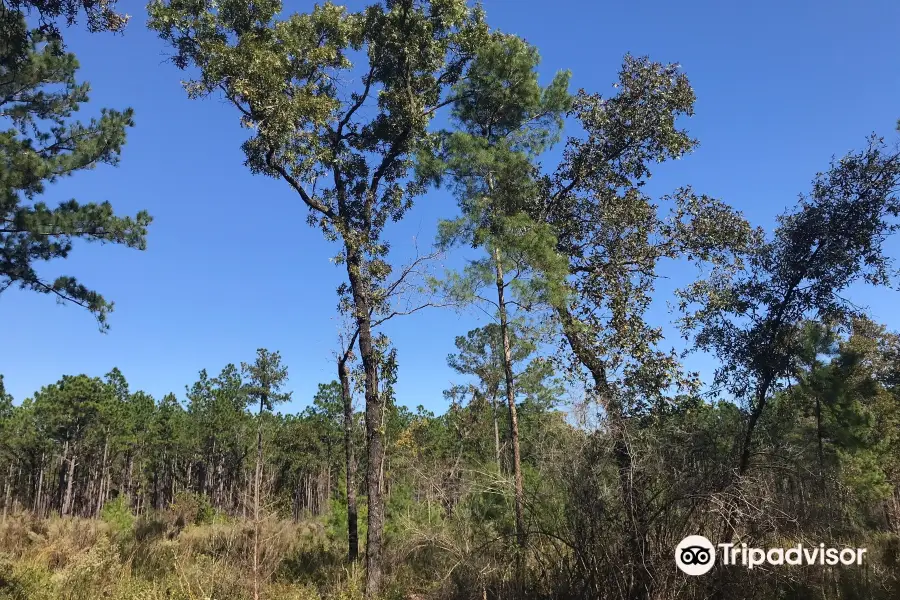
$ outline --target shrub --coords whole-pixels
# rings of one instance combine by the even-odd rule
[[[12,561],[7,557],[0,555],[0,600],[51,600],[56,598],[51,589],[51,573],[47,570],[34,565],[21,564]]]
[[[128,506],[128,504],[124,497],[120,496],[107,502],[104,506],[101,512],[101,518],[117,535],[130,535],[133,531],[135,519]]]
[[[205,495],[183,492],[179,492],[169,507],[168,513],[170,524],[178,530],[189,524],[200,525],[212,524],[215,519],[216,513],[209,500]]]

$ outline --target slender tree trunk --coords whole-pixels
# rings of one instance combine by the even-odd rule
[[[352,563],[358,559],[358,513],[355,482],[356,478],[356,464],[353,446],[353,409],[348,368],[346,363],[347,357],[346,354],[338,360],[338,369],[341,388],[344,417],[344,440],[347,500],[348,538],[348,561]]]
[[[260,492],[262,468],[263,451],[262,436],[262,415],[264,408],[264,397],[261,396],[258,416],[257,439],[257,449],[256,464],[254,482],[254,537],[253,560],[253,596],[254,600],[259,600],[260,594],[259,565],[260,509]]]
[[[513,452],[513,459],[516,531],[519,546],[524,548],[526,544],[526,538],[524,520],[524,490],[521,466],[517,412],[515,401],[515,394],[511,352],[505,296],[505,283],[499,248],[494,248],[494,254],[499,320],[504,353],[503,358],[507,402],[509,411],[511,444]]]
[[[86,470],[87,478],[82,494],[84,501],[82,516],[86,518],[91,518],[95,515],[99,475],[99,465],[89,462]],[[79,497],[78,490],[75,491],[73,504],[73,515],[76,514],[74,503],[78,501]]]
[[[104,487],[106,478],[106,467],[108,456],[108,433],[104,440],[104,446],[101,465],[100,466],[100,479],[99,490],[97,495],[95,517],[99,518],[104,503],[105,491]]]
[[[749,416],[741,447],[736,477],[732,477],[732,481],[739,479],[745,475],[749,468],[753,445],[753,436],[757,424],[767,403],[767,394],[773,380],[772,376],[767,374],[763,379],[755,394],[755,405]],[[720,535],[721,543],[729,543],[733,540],[737,526],[737,513],[735,505],[730,505],[727,510]],[[717,593],[722,593],[720,589]]]
[[[818,454],[820,477],[824,477],[824,461],[823,438],[821,403],[821,398],[817,392],[815,399],[815,409],[816,419]]]
[[[2,520],[4,521],[6,520],[11,499],[12,478],[13,472],[13,465],[10,461],[8,472],[5,483],[5,489]]]
[[[225,503],[224,479],[221,470],[221,461],[218,456],[215,458],[216,462],[214,467],[215,471],[215,487],[213,491],[214,503],[221,511],[226,511],[228,508]]]
[[[362,253],[358,246],[348,242],[345,246],[347,258],[346,265],[354,302],[355,318],[358,330],[358,345],[365,375],[365,411],[367,454],[367,471],[366,478],[368,507],[366,557],[366,597],[371,598],[379,597],[383,584],[383,545],[384,511],[383,484],[381,473],[384,457],[384,444],[382,422],[384,407],[378,390],[377,360],[371,332],[371,293],[369,275],[364,273]]]
[[[69,448],[69,442],[67,438],[64,444],[63,451],[58,457],[57,473],[56,474],[57,484],[54,496],[51,501],[49,506],[55,510],[58,510],[62,516],[63,503],[65,491],[65,486],[66,482],[65,477],[66,472],[65,467],[67,463]]]
[[[111,464],[107,463],[105,474],[105,485],[103,491],[102,500],[103,500],[102,504],[105,505],[108,500],[109,500],[111,487],[112,487],[112,473]]]
[[[36,495],[34,505],[34,512],[38,518],[42,518],[43,514],[42,508],[42,496],[44,476],[44,454],[42,451],[39,466],[39,476]]]
[[[135,509],[136,505],[134,502],[133,477],[134,454],[133,450],[129,450],[126,461],[125,474],[124,491],[129,508]]]
[[[16,476],[13,479],[13,486],[15,487],[17,483],[21,480],[23,468],[23,463],[17,460]],[[13,512],[15,512],[20,509],[20,505],[24,506],[24,503],[20,503],[21,493],[15,493],[12,498]]]
[[[617,468],[621,498],[627,524],[626,540],[629,554],[629,564],[625,565],[628,584],[627,597],[634,600],[643,600],[652,596],[654,579],[645,560],[645,539],[647,527],[643,505],[635,488],[633,462],[633,457],[626,438],[626,427],[622,406],[610,393],[606,373],[606,367],[601,358],[595,355],[590,346],[583,338],[574,318],[565,307],[557,307],[556,311],[562,325],[563,333],[576,357],[591,373],[594,383],[594,390],[606,412],[613,440],[613,453]]]
[[[215,452],[216,450],[216,440],[213,438],[212,448],[208,456],[204,469],[204,491],[211,496],[214,504],[216,503],[215,492],[216,494],[215,487],[217,471],[217,465]]]
[[[74,445],[68,457],[68,467],[66,479],[66,490],[62,508],[62,516],[67,516],[70,514],[72,507],[72,495],[76,462],[76,453]]]
[[[496,389],[491,392],[491,404],[494,433],[495,455],[498,473],[502,473],[502,463],[500,445],[499,423],[497,401],[497,391]]]

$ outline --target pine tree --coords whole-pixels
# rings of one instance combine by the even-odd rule
[[[75,240],[118,244],[142,250],[146,247],[146,229],[152,218],[142,210],[134,218],[116,216],[110,203],[81,203],[71,199],[53,207],[39,200],[48,185],[100,164],[115,165],[119,159],[127,128],[133,126],[132,109],[121,111],[102,109],[100,117],[85,123],[71,120],[72,114],[88,101],[89,85],[76,80],[78,63],[74,55],[64,52],[60,37],[37,30],[28,31],[23,16],[5,4],[0,11],[0,27],[16,31],[0,38],[0,121],[6,128],[0,132],[0,160],[4,165],[0,173],[0,292],[14,285],[82,306],[94,314],[102,330],[113,304],[71,276],[62,276],[50,281],[39,274],[39,262],[68,257]],[[112,19],[111,4],[89,2],[67,3],[37,3],[52,13],[71,15],[76,6],[85,6],[98,27]]]
[[[242,363],[242,370],[246,380],[247,397],[252,401],[258,401],[257,426],[257,451],[253,493],[254,528],[253,567],[254,600],[258,600],[260,593],[260,539],[261,495],[263,460],[263,419],[265,411],[271,411],[275,405],[287,401],[291,394],[280,391],[288,377],[287,368],[281,364],[281,358],[279,353],[260,348],[257,352],[257,357],[255,363]]]
[[[510,337],[511,307],[526,305],[536,297],[554,297],[565,274],[565,263],[555,251],[555,242],[546,225],[530,218],[527,208],[538,200],[539,188],[535,158],[557,140],[570,99],[567,91],[569,74],[560,72],[546,88],[539,86],[536,69],[540,59],[536,49],[515,36],[494,34],[475,59],[466,79],[457,85],[452,117],[460,130],[442,135],[441,144],[432,155],[422,154],[418,173],[424,178],[449,179],[455,186],[463,214],[458,220],[441,223],[441,245],[446,246],[463,243],[483,249],[487,257],[471,262],[461,275],[451,276],[451,293],[463,299],[485,301],[495,311],[502,345],[502,359],[513,459],[517,536],[520,547],[525,546],[524,494]],[[483,289],[490,289],[488,300]]]

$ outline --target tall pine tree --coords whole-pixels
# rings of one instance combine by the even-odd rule
[[[39,274],[39,263],[68,257],[75,240],[118,244],[142,250],[146,247],[146,229],[152,218],[143,210],[134,217],[117,217],[109,202],[80,203],[73,199],[52,207],[39,199],[49,184],[100,164],[115,165],[119,159],[127,128],[133,126],[132,109],[122,111],[103,109],[99,117],[86,122],[72,121],[72,114],[88,101],[89,84],[76,81],[78,62],[73,54],[64,52],[60,35],[48,33],[52,28],[28,30],[24,16],[4,4],[0,16],[0,24],[5,34],[0,37],[0,144],[0,293],[14,285],[83,306],[95,315],[101,327],[106,328],[106,316],[112,309],[112,303],[71,276],[61,276],[51,280]],[[100,7],[95,18],[101,20],[112,19]],[[62,14],[67,14],[68,2],[61,6]]]

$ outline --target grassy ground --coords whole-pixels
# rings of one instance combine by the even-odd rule
[[[178,519],[139,520],[108,514],[104,520],[59,519],[39,520],[24,514],[9,517],[0,524],[0,600],[227,600],[253,599],[254,577],[252,566],[253,528],[248,522],[219,522],[183,525]],[[343,548],[326,534],[322,525],[316,522],[298,523],[271,520],[262,524],[259,577],[262,597],[268,600],[360,599],[361,574],[343,562]]]

